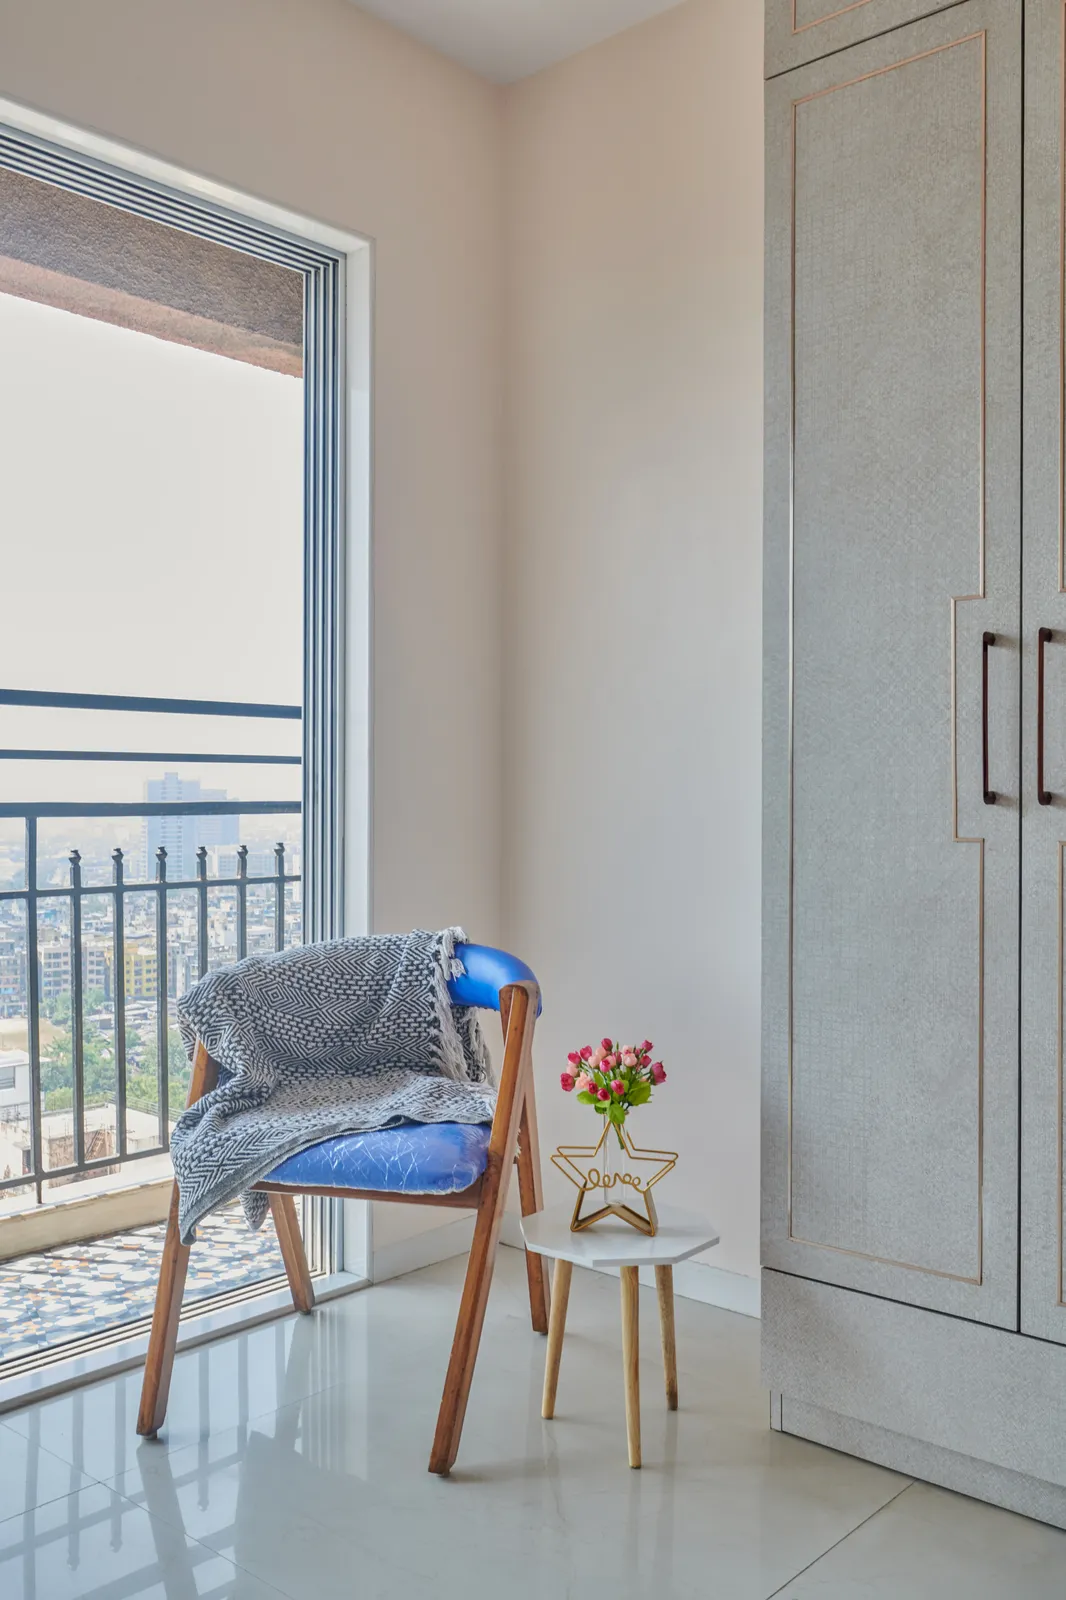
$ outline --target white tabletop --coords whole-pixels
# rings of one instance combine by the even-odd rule
[[[673,1265],[717,1244],[720,1237],[716,1227],[697,1213],[670,1206],[658,1207],[658,1232],[649,1238],[622,1220],[612,1217],[606,1218],[581,1232],[572,1232],[570,1227],[573,1211],[572,1203],[554,1207],[522,1219],[522,1229],[526,1245],[532,1252],[590,1267]]]

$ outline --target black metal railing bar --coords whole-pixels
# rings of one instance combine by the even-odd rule
[[[101,802],[40,802],[29,805],[23,802],[0,804],[0,818],[20,818],[30,815],[40,818],[71,818],[198,815],[203,816],[252,814],[253,809],[260,815],[278,815],[298,813],[301,809],[300,801],[228,801],[190,801],[123,803]]]
[[[0,902],[24,901],[26,908],[27,1053],[29,1057],[31,1169],[0,1181],[0,1192],[33,1185],[41,1202],[43,1183],[165,1153],[169,1145],[170,1106],[169,1101],[168,911],[172,894],[196,894],[196,977],[204,977],[209,965],[209,897],[221,889],[236,891],[236,955],[239,960],[248,954],[248,889],[260,888],[274,891],[273,946],[277,952],[285,947],[285,887],[299,883],[302,875],[286,871],[286,846],[280,842],[273,847],[274,871],[266,874],[248,873],[248,845],[235,846],[236,875],[208,877],[208,847],[202,844],[196,852],[197,870],[195,878],[169,879],[166,846],[155,850],[155,878],[129,881],[125,874],[125,855],[121,847],[112,851],[112,880],[108,883],[84,883],[81,852],[74,848],[69,855],[69,884],[41,885],[38,881],[38,820],[46,807],[25,807],[25,885],[0,893]],[[63,899],[70,903],[68,947],[71,1012],[73,1161],[59,1167],[46,1167],[43,1147],[39,904]],[[85,983],[83,909],[85,902],[103,897],[112,901],[111,921],[116,1105],[116,1151],[96,1158],[87,1153],[85,1119]],[[125,906],[129,897],[155,896],[154,932],[158,1139],[154,1145],[130,1151],[126,1116],[128,1079]],[[300,812],[299,803],[243,801],[233,807],[246,815]],[[166,815],[218,813],[222,802],[193,805],[167,804]],[[122,806],[120,815],[158,814],[158,807]]]
[[[0,752],[0,760],[122,762],[168,762],[234,764],[301,765],[302,757],[298,755],[196,752],[69,750],[4,748]]]
[[[286,720],[302,720],[302,708],[297,705],[159,697],[132,696],[0,688],[0,705],[34,706],[33,707],[221,716],[226,717],[247,717]]]

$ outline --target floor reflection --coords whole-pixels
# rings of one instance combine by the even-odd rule
[[[0,1597],[9,1600],[122,1600],[158,1595],[168,1600],[217,1600],[236,1594],[267,1597],[271,1591],[249,1574],[235,1570],[231,1556],[240,1564],[240,1499],[254,1502],[262,1475],[304,1483],[322,1468],[362,1475],[366,1466],[366,1435],[350,1409],[303,1404],[319,1390],[360,1378],[362,1341],[342,1320],[319,1317],[281,1320],[179,1356],[176,1364],[167,1427],[158,1441],[138,1440],[134,1430],[141,1373],[137,1370],[104,1384],[73,1392],[3,1419],[0,1451],[12,1456],[18,1433],[26,1443],[24,1482],[4,1486],[8,1502],[33,1507],[16,1516],[0,1505]],[[42,1490],[42,1464],[64,1469],[63,1482],[52,1476]]]

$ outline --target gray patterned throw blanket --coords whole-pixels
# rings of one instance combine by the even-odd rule
[[[246,1191],[289,1155],[336,1135],[382,1128],[404,1121],[480,1123],[492,1120],[495,1096],[490,1065],[475,1009],[452,1006],[446,983],[463,971],[454,950],[466,938],[460,928],[347,939],[249,958],[205,976],[177,1005],[181,1033],[190,1055],[199,1038],[220,1068],[218,1086],[185,1111],[172,1131],[171,1150],[180,1193],[179,1225],[183,1242],[191,1242],[198,1220],[240,1193],[250,1226],[261,1226],[269,1198]]]

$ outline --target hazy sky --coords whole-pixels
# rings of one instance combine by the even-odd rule
[[[299,703],[302,665],[302,381],[0,294],[0,687]],[[299,751],[299,724],[0,708],[0,747]],[[163,766],[4,762],[0,762],[0,799],[140,799],[145,778],[162,775]],[[181,765],[181,771],[244,798],[285,798],[298,792],[297,769]]]

